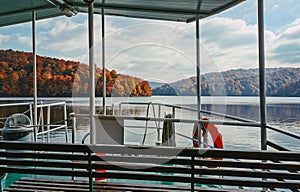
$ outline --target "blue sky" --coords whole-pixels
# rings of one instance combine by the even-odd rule
[[[144,20],[116,17],[106,17],[106,53],[107,68],[116,70],[120,73],[128,74],[153,81],[170,82],[195,75],[195,23],[184,23]],[[201,21],[201,73],[216,72],[241,68],[258,68],[257,53],[257,0],[247,0],[241,4],[231,9]],[[300,67],[300,0],[265,0],[265,26],[266,60],[266,67]],[[37,22],[37,53],[41,55],[78,61],[87,63],[88,58],[87,31],[87,15],[79,14],[72,18],[60,17]],[[6,49],[21,50],[31,52],[31,22],[14,26],[2,27],[0,31],[0,49]],[[95,16],[95,37],[96,63],[101,68],[101,39],[100,16]]]

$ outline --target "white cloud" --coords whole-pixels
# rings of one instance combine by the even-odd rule
[[[0,44],[1,44],[8,41],[10,38],[10,36],[6,35],[4,35],[0,34]]]
[[[18,42],[24,46],[32,47],[32,38],[27,36],[24,36],[19,34],[18,36],[17,34],[17,38]]]
[[[245,21],[237,19],[223,18],[216,17],[204,21],[202,26],[203,30],[202,39],[209,53],[212,57],[219,69],[224,70],[242,68],[258,68],[258,25],[248,25]],[[285,66],[300,67],[299,62],[300,64],[300,18],[287,27],[282,33],[278,34],[268,30],[265,30],[265,39],[266,59],[267,67],[281,67]]]
[[[51,31],[41,32],[38,36],[39,44],[41,49],[45,49],[46,50],[67,53],[86,48],[87,50],[87,39],[85,35],[86,33],[87,24],[85,23],[77,23],[72,20],[68,18],[59,18],[52,27]]]
[[[268,59],[275,65],[280,67],[284,66],[289,67],[300,67],[300,19],[297,19],[291,24],[281,33],[276,36],[273,41],[269,43],[269,54]]]

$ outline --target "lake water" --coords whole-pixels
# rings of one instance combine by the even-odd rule
[[[300,134],[300,98],[294,97],[267,97],[267,119],[269,125],[295,133]],[[233,115],[259,122],[259,97],[201,97],[202,109],[208,110],[229,115]],[[219,125],[218,128],[223,137],[225,148],[230,149],[242,149],[247,150],[251,149],[260,150],[260,129],[253,127],[243,127]],[[119,114],[119,107],[118,103],[122,102],[161,103],[176,105],[182,107],[197,108],[196,101],[196,97],[192,96],[154,96],[152,97],[114,97],[105,99],[108,107],[114,104],[115,113]],[[145,131],[145,122],[129,121],[125,123],[125,143],[138,145],[142,144]],[[74,111],[77,113],[88,113],[89,98],[43,98],[40,100],[51,101],[66,101],[69,107],[68,112]],[[268,133],[268,139],[292,150],[300,150],[300,141],[277,133],[269,130]],[[123,114],[133,116],[146,116],[147,112],[147,105],[142,106],[136,105],[122,105]],[[80,142],[84,136],[89,130],[89,123],[88,119],[78,117],[77,122],[79,126],[77,141]],[[177,132],[191,138],[192,134],[193,124],[179,123],[175,125]],[[176,118],[189,119],[197,120],[197,113],[186,110],[176,110]],[[145,145],[154,145],[157,138],[157,133],[156,129],[148,129],[145,141]],[[192,140],[176,135],[177,146],[189,147],[192,146]],[[158,112],[157,107],[154,111],[151,105],[149,112],[149,117],[158,117]],[[212,116],[203,114],[203,116],[208,117],[213,120],[224,121],[230,121],[222,117]],[[165,113],[172,113],[172,109],[167,107],[161,107],[162,111],[160,117],[163,117]],[[19,98],[5,98],[1,99],[10,102],[21,99]],[[96,105],[101,106],[102,102],[102,98],[96,98]],[[158,123],[153,122],[148,124],[149,127],[157,127]],[[31,97],[27,99],[21,98],[23,100],[32,101]],[[56,140],[60,140],[58,136],[54,136]],[[133,125],[139,128],[129,128]],[[161,122],[160,127],[163,126]]]

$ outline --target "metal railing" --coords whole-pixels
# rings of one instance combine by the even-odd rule
[[[174,117],[173,122],[179,122],[180,120],[176,118],[176,110],[185,110],[191,112],[198,113],[197,109],[181,106],[169,104],[140,102],[120,102],[112,105],[112,114],[115,115],[116,113],[116,106],[118,106],[119,114],[121,117],[123,114],[123,105],[132,105],[148,107],[149,109],[149,104],[156,107],[153,111],[157,110],[158,118],[162,118],[162,107],[166,107],[171,109],[173,117]],[[221,117],[230,120],[228,121],[201,121],[201,123],[207,123],[219,125],[225,125],[251,127],[255,127],[260,128],[261,124],[252,120],[247,119],[231,115],[224,114],[216,112],[205,110],[201,110],[200,113],[205,114],[212,115],[217,117]],[[266,128],[270,131],[274,131],[278,133],[300,141],[300,135],[288,131],[273,127],[268,125]],[[269,140],[266,141],[268,146],[281,151],[287,151],[290,150],[286,148]],[[157,127],[147,127],[150,129],[158,129],[157,133],[160,134],[161,127],[159,126]],[[181,122],[185,122],[196,123],[197,121],[182,120]],[[194,139],[185,135],[179,134],[180,136],[192,139]],[[160,120],[156,120],[160,122],[165,120],[164,118]],[[139,117],[134,117],[134,119],[139,119]],[[156,138],[160,138],[159,134]],[[153,120],[154,118],[150,118]],[[147,121],[149,120],[143,119]]]
[[[26,125],[26,127],[32,127],[38,130],[37,134],[42,142],[50,142],[51,140],[51,133],[60,130],[64,129],[65,136],[66,142],[67,144],[69,141],[68,136],[67,111],[67,107],[66,102],[62,102],[48,103],[39,102],[37,106],[38,112],[37,110],[38,116],[38,125],[32,125],[34,112],[33,109],[33,103],[30,102],[26,103],[18,103],[2,104],[1,103],[0,108],[6,108],[6,110],[6,111],[10,111],[7,108],[17,107],[23,107],[22,111],[18,109],[13,110],[13,113],[20,113],[28,116],[31,122],[31,125]],[[62,114],[58,120],[53,121],[52,118],[54,112],[55,114],[55,110],[52,108],[59,108],[59,110],[62,110]],[[6,118],[13,114],[7,114],[7,116],[1,118],[3,122],[1,123],[4,125]]]

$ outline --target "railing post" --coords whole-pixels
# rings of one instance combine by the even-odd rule
[[[195,158],[193,155],[191,158],[192,163],[191,166],[191,191],[193,192],[195,189]]]
[[[75,114],[74,112],[70,114],[71,119],[72,117],[73,122],[71,123],[73,123],[72,128],[72,143],[76,143],[76,128],[77,124]]]
[[[67,120],[67,111],[66,102],[64,105],[64,117],[63,117],[65,128],[66,139],[66,143],[70,142],[69,141],[68,131]]]
[[[260,98],[260,113],[261,133],[261,150],[266,150],[267,148],[267,143],[266,118],[266,83],[265,62],[265,57],[264,36],[264,1],[262,0],[258,0],[258,29],[259,49],[259,78]]]
[[[51,114],[50,116],[51,111],[50,106],[47,106],[47,142],[50,142],[50,126],[51,120],[50,122]]]
[[[42,135],[42,142],[44,142],[44,131],[45,127],[44,124],[45,126],[44,121],[44,116],[43,105],[42,107],[43,103],[41,100],[40,105],[41,105],[40,108],[39,124],[42,130],[41,129]],[[36,130],[39,131],[39,130],[40,129]]]
[[[157,140],[156,145],[159,146],[161,145],[161,133],[160,129],[161,121],[158,121],[157,134]],[[162,105],[158,104],[158,118],[161,118],[161,106]]]
[[[92,192],[94,191],[93,188],[94,190],[93,185],[93,177],[92,173],[93,175],[92,166],[92,157],[91,152],[88,152],[88,164],[89,170],[88,168],[89,174],[89,191]]]
[[[119,114],[121,117],[122,113],[122,103],[120,103],[119,106]]]
[[[196,65],[197,83],[197,115],[198,120],[201,120],[201,83],[201,76],[200,65],[201,67],[200,58],[200,27],[199,18],[197,18],[196,21]],[[200,123],[198,123],[198,145],[200,148],[202,141],[201,137],[202,133],[201,132]]]
[[[176,110],[175,107],[172,107],[172,114],[174,119],[175,117],[176,113],[175,115]]]

